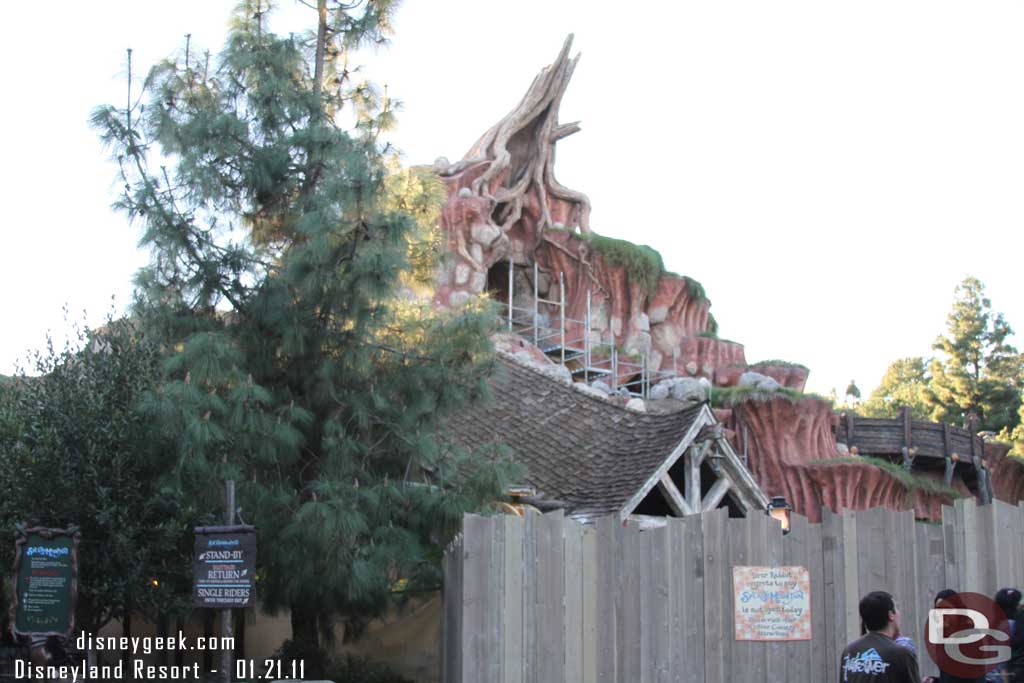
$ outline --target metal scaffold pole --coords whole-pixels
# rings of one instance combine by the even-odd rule
[[[514,281],[514,255],[510,253],[509,260],[508,287],[508,328],[509,332],[513,332],[513,324],[514,314],[513,303],[514,299],[513,295]]]
[[[537,262],[535,260],[534,267],[534,275],[533,279],[534,291],[533,318],[533,342],[536,347],[538,345],[539,325],[539,271]]]
[[[565,299],[564,276],[564,272],[560,271],[559,276],[560,300],[560,326],[561,330],[560,341],[560,346],[561,364],[565,366]]]
[[[585,334],[584,339],[584,382],[589,384],[589,369],[591,365],[591,349],[590,342],[591,320],[591,292],[588,288],[586,296]]]

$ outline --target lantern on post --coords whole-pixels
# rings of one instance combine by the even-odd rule
[[[790,533],[790,515],[793,509],[788,503],[784,497],[780,496],[772,497],[766,508],[766,514],[776,520],[781,524],[784,534]]]

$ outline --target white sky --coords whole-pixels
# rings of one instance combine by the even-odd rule
[[[578,0],[409,0],[399,13],[393,48],[369,57],[373,76],[406,104],[393,140],[414,164],[461,157],[475,139],[518,101],[536,72],[554,57],[568,32],[583,56],[563,103],[562,120],[582,119],[583,131],[559,144],[558,176],[563,183],[591,196],[595,231],[657,247],[669,268],[703,282],[724,336],[745,343],[748,361],[782,357],[811,367],[810,389],[824,393],[855,378],[865,393],[876,385],[889,362],[904,355],[926,355],[944,324],[956,284],[969,273],[985,282],[995,308],[1024,330],[1021,264],[1024,243],[1024,3],[1014,2],[957,3],[939,0],[654,2],[637,5]],[[124,100],[124,48],[132,47],[139,70],[180,46],[186,32],[200,45],[219,49],[232,2],[221,0],[106,0],[102,3],[14,4],[5,10],[6,28],[0,51],[4,72],[3,239],[0,243],[0,373],[9,373],[28,349],[41,346],[48,327],[61,337],[63,304],[99,322],[115,296],[119,309],[128,301],[133,273],[146,257],[134,249],[138,233],[109,208],[115,174],[86,122],[92,106]],[[282,0],[278,29],[297,30],[314,16],[292,0]]]

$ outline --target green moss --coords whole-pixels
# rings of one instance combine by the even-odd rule
[[[807,366],[797,363],[776,359],[770,359],[766,360],[762,360],[754,363],[748,363],[749,367],[762,366],[788,367],[799,368],[806,370],[810,370]]]
[[[631,280],[642,284],[648,293],[652,293],[656,290],[659,278],[665,273],[664,263],[660,254],[651,247],[644,245],[637,245],[625,240],[606,237],[594,234],[590,234],[582,237],[610,265],[624,267]]]
[[[868,456],[851,456],[812,461],[808,464],[829,466],[843,464],[852,464],[875,467],[882,470],[891,477],[899,482],[908,492],[921,491],[929,494],[944,495],[954,499],[962,498],[963,494],[951,487],[931,480],[919,477],[906,470],[901,466],[885,459]]]
[[[714,338],[718,337],[719,326],[716,319],[713,314],[709,312],[707,319],[706,328],[704,332],[700,333],[701,336],[706,336]],[[703,293],[703,288],[700,289]]]
[[[701,283],[689,277],[685,277],[688,292],[693,298],[699,302],[707,299],[706,291]]]
[[[793,389],[785,387],[780,387],[774,390],[767,390],[752,386],[735,386],[729,387],[715,388],[712,393],[712,406],[717,407],[733,407],[743,402],[750,401],[768,401],[774,398],[782,398],[791,402],[795,402],[803,398],[803,394]]]

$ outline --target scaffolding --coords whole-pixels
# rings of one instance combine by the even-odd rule
[[[623,393],[633,397],[648,399],[651,386],[665,379],[678,376],[678,360],[674,349],[671,369],[651,370],[647,352],[637,358],[622,352],[617,348],[614,330],[609,330],[609,341],[601,341],[599,334],[595,335],[592,326],[591,289],[586,292],[585,318],[581,320],[567,317],[564,271],[558,274],[558,301],[540,297],[540,272],[537,262],[533,264],[533,286],[532,307],[515,306],[515,263],[511,257],[508,262],[508,287],[506,312],[503,318],[509,332],[517,334],[529,340],[549,358],[567,368],[575,381],[581,381],[589,385],[592,381],[603,380],[613,393]],[[584,331],[581,336],[567,338],[567,326]],[[547,306],[549,312],[554,310],[558,321],[552,321],[550,315],[541,315],[541,305]]]

